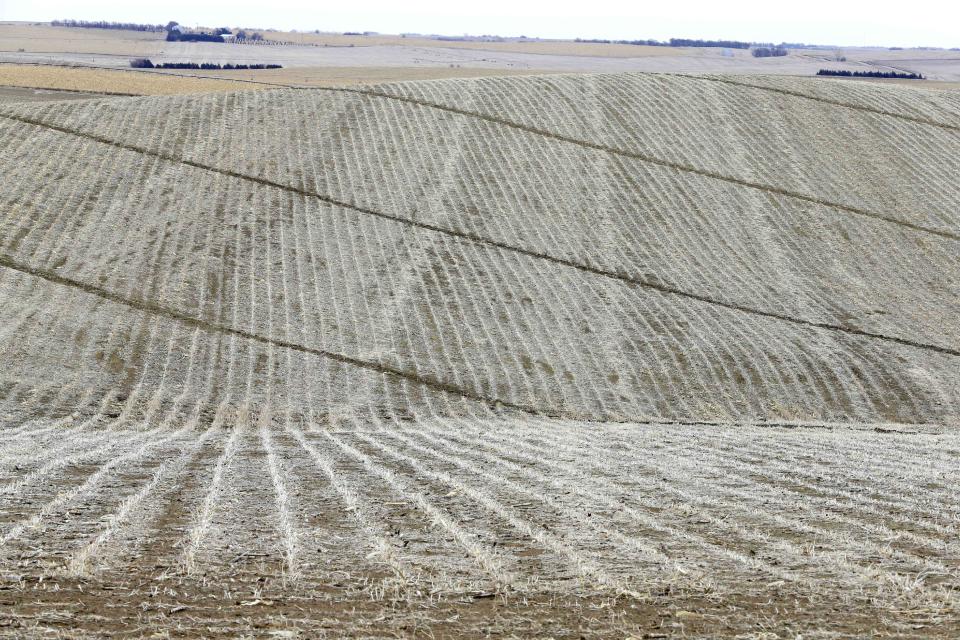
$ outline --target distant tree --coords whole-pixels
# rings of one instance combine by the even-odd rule
[[[154,64],[148,59],[144,58],[138,58],[130,60],[130,67],[135,68],[154,68]]]
[[[179,23],[175,21],[169,21],[165,27],[166,32],[167,31],[172,31],[175,27],[179,26]]]
[[[756,47],[752,49],[751,54],[755,57],[775,57],[786,56],[788,53],[787,49],[782,47]]]
[[[171,69],[231,70],[266,69],[279,69],[283,66],[275,64],[237,64],[227,63],[222,65],[218,63],[207,63],[181,62],[175,63],[170,62],[166,63],[158,63],[144,68]],[[131,61],[131,66],[134,66],[133,61]],[[145,62],[150,63],[149,59]]]
[[[99,21],[69,20],[54,20],[50,22],[51,26],[87,28],[109,29],[141,31],[158,32],[163,30],[163,25],[156,25],[133,23],[126,23]]]
[[[172,30],[167,33],[166,40],[171,42],[175,41],[198,42],[209,42],[224,43],[222,36],[209,33],[194,33],[184,32],[177,30]]]
[[[750,48],[751,44],[747,42],[727,40],[705,40],[695,39],[671,38],[669,41],[669,46],[678,47],[710,47],[733,48],[746,49]]]
[[[237,31],[236,38],[238,40],[243,40],[247,38],[248,37],[246,32],[242,29]]]
[[[252,41],[261,41],[263,40],[263,36],[261,33],[257,32],[253,32],[248,38]]]

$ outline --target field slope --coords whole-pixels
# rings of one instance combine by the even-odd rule
[[[953,487],[960,477],[960,101],[955,94],[887,85],[748,77],[613,74],[447,80],[337,89],[276,89],[248,92],[0,104],[0,354],[0,601],[0,635],[139,633],[155,627],[180,635],[297,634],[715,636],[955,635],[960,632],[960,501]]]

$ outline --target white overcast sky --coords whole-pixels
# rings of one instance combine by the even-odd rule
[[[419,32],[454,35],[471,34],[523,35],[550,38],[666,39],[672,37],[852,45],[960,47],[960,0],[918,0],[893,3],[835,0],[671,0],[645,1],[583,0],[572,2],[533,0],[403,0],[392,2],[381,0],[262,0],[258,2],[178,0],[79,1],[0,0],[0,20],[46,20],[61,18],[161,23],[174,19],[186,25],[237,26],[326,31],[377,31],[383,33]]]

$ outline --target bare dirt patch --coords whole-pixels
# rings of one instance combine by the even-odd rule
[[[469,594],[431,598],[425,593],[372,595],[370,585],[358,577],[342,579],[336,584],[295,591],[274,578],[254,577],[199,582],[156,577],[133,570],[109,580],[65,580],[57,577],[31,578],[0,584],[0,637],[37,638],[53,634],[65,638],[166,633],[174,637],[230,638],[253,633],[283,638],[338,637],[427,637],[444,638],[489,637],[621,638],[742,637],[756,633],[759,627],[770,637],[849,637],[871,635],[901,638],[952,638],[960,631],[959,625],[919,612],[914,616],[886,619],[833,601],[802,599],[779,587],[762,594],[700,595],[680,592],[655,594],[643,599],[597,595],[515,594]]]

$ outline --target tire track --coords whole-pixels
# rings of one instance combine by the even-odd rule
[[[637,286],[756,316],[774,319],[800,326],[885,341],[951,356],[960,356],[960,349],[941,346],[835,324],[806,320],[730,302],[683,290],[667,284],[612,271],[526,248],[512,245],[468,232],[460,231],[410,219],[342,201],[330,196],[257,177],[145,149],[99,136],[48,123],[23,116],[0,114],[0,117],[89,139],[118,148],[278,189],[305,197],[314,198],[331,205],[416,228],[443,234],[483,246],[492,247]],[[869,212],[861,212],[868,217],[886,220],[893,223],[959,241],[960,235],[934,230],[904,222],[886,218]],[[42,273],[24,265],[17,267],[11,258],[0,256],[0,265],[35,275]],[[45,279],[65,284],[73,283],[81,288],[87,285],[43,271]],[[784,196],[791,196],[790,192],[772,189],[731,178],[731,182],[757,187]],[[622,153],[602,145],[583,142],[585,147]],[[540,130],[507,121],[502,121],[510,126],[535,132]],[[799,196],[804,200],[826,206],[836,206],[811,197]],[[578,144],[575,139],[544,132],[547,136]],[[462,113],[497,122],[496,118],[464,111]],[[339,353],[344,363],[353,364],[359,361]],[[375,93],[370,93],[417,103],[421,101]],[[438,108],[461,114],[460,110],[437,105]],[[692,172],[711,177],[710,173],[693,168]],[[167,308],[165,314],[176,313],[185,319],[189,317]],[[656,164],[672,167],[673,163],[657,160]],[[643,160],[641,156],[623,152],[625,156]],[[90,288],[108,295],[115,295],[95,287]],[[267,344],[280,344],[259,336]],[[521,406],[499,401],[505,405],[517,408]],[[380,365],[382,373],[387,372],[385,365]],[[148,305],[146,301],[136,301],[137,304]],[[402,377],[417,381],[404,373]],[[430,384],[445,385],[435,380]],[[191,322],[203,322],[191,317]],[[350,89],[341,89],[345,91],[361,91]],[[292,348],[293,343],[285,343]],[[393,369],[395,375],[400,371]]]

